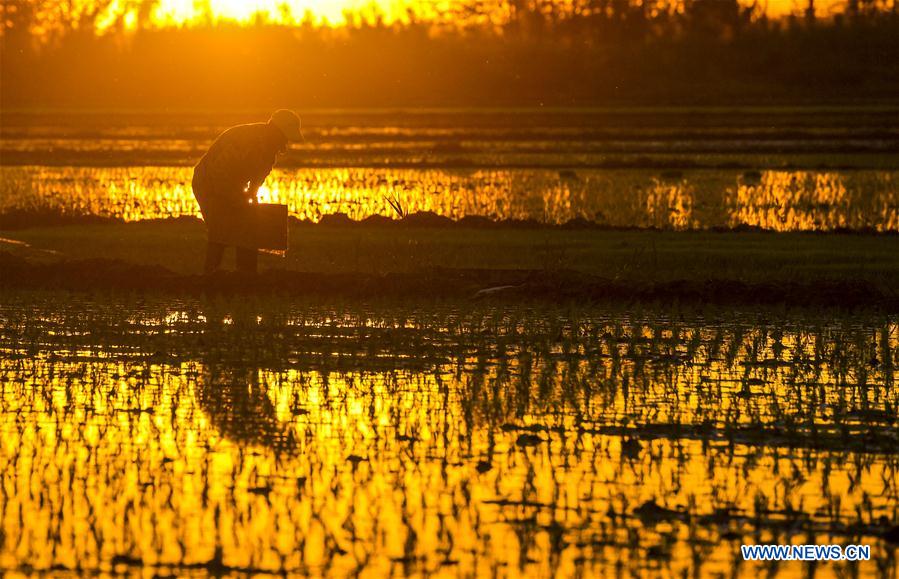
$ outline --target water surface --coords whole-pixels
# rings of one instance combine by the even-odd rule
[[[702,170],[690,171],[627,170],[453,169],[308,168],[275,170],[260,192],[260,201],[286,203],[293,216],[314,222],[329,214],[344,213],[357,221],[373,215],[398,217],[388,200],[396,200],[407,213],[428,211],[454,219],[477,215],[498,220],[515,219],[557,224],[578,220],[614,227],[646,227],[677,230],[749,226],[778,231],[828,231],[841,229],[899,231],[899,171],[807,171],[785,170],[747,171]],[[130,221],[200,214],[190,188],[192,170],[187,167],[110,167],[0,167],[0,213],[18,210],[59,212],[69,215],[91,215],[120,218]]]
[[[738,563],[740,543],[859,543],[872,545],[873,561],[860,564],[826,563],[828,572],[888,577],[896,573],[895,555],[878,535],[897,522],[899,459],[896,370],[899,330],[896,319],[859,315],[849,319],[762,311],[737,313],[436,304],[314,305],[263,301],[166,303],[148,298],[80,298],[55,294],[8,294],[0,303],[0,530],[0,569],[186,572],[434,573],[536,575],[671,573],[758,576],[763,567]],[[789,575],[809,571],[797,563],[778,566]]]

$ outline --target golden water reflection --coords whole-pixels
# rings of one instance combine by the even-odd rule
[[[178,575],[189,572],[433,573],[525,575],[635,573],[659,570],[675,575],[720,571],[754,577],[762,567],[735,565],[741,542],[871,543],[875,561],[857,566],[828,562],[834,573],[895,574],[897,561],[877,534],[895,520],[899,496],[896,429],[899,326],[895,320],[773,319],[736,313],[715,319],[622,311],[434,306],[329,307],[267,303],[155,303],[146,299],[102,303],[7,295],[0,307],[0,445],[0,569],[120,571],[137,566]]]
[[[704,171],[659,173],[647,170],[549,171],[328,168],[276,170],[261,191],[260,200],[286,203],[295,217],[317,222],[324,216],[341,212],[357,220],[374,215],[396,217],[387,199],[397,198],[408,213],[428,211],[455,219],[471,216],[559,223],[581,219],[607,226],[679,229],[750,226],[780,231],[852,229],[899,231],[899,175],[894,171],[819,172],[811,171],[771,171],[753,172]],[[190,189],[191,168],[179,167],[0,167],[0,213],[16,209],[118,217],[129,221],[199,214]]]

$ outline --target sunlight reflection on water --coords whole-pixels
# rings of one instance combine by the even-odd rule
[[[0,505],[0,567],[124,571],[130,566],[156,567],[161,573],[306,571],[344,575],[353,571],[525,575],[666,571],[675,576],[720,570],[754,577],[761,567],[734,564],[740,542],[860,542],[873,544],[872,555],[889,570],[890,552],[874,535],[899,503],[895,447],[896,399],[895,362],[899,353],[899,327],[894,320],[775,319],[731,314],[722,319],[620,311],[521,308],[310,307],[265,303],[72,302],[30,295],[5,299],[0,309],[0,483],[5,490]],[[861,577],[877,574],[872,562],[859,568]]]
[[[292,216],[318,222],[324,215],[343,213],[357,220],[373,215],[396,216],[386,199],[396,197],[407,212],[429,211],[455,219],[473,215],[496,219],[526,219],[559,224],[577,218],[607,226],[676,229],[751,226],[780,231],[851,229],[899,230],[899,173],[892,171],[821,172],[797,171],[726,172],[722,171],[662,172],[631,170],[550,171],[546,170],[487,170],[320,168],[276,170],[267,180],[261,200],[288,204]],[[190,189],[190,167],[136,167],[114,168],[66,167],[1,167],[0,212],[16,208],[115,217],[129,221],[199,214]]]

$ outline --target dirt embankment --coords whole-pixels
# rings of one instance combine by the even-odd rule
[[[96,259],[38,263],[0,251],[0,289],[50,289],[74,291],[146,292],[197,295],[206,294],[258,294],[262,295],[343,297],[363,299],[394,298],[420,298],[494,300],[498,299],[630,303],[678,303],[698,305],[755,305],[847,309],[872,309],[892,313],[899,312],[899,295],[865,281],[818,281],[810,283],[751,283],[729,280],[682,280],[662,282],[625,282],[568,270],[506,270],[429,268],[414,272],[381,274],[353,273],[324,273],[271,270],[252,276],[223,271],[211,276],[178,274],[160,266],[138,265],[119,260]]]
[[[380,228],[395,228],[412,227],[474,229],[543,229],[572,230],[633,231],[662,231],[656,227],[614,226],[595,222],[582,218],[574,218],[562,223],[552,223],[529,219],[494,219],[486,216],[470,215],[456,220],[427,210],[408,214],[396,219],[380,215],[371,215],[360,220],[353,219],[344,213],[326,214],[317,222],[289,216],[291,227],[313,227],[319,225],[331,227]],[[0,213],[0,229],[10,231],[40,227],[49,227],[79,225],[121,225],[127,223],[122,218],[84,214],[69,213],[51,209],[9,209]],[[840,228],[824,231],[809,231],[808,233],[829,234],[833,233],[866,235],[899,236],[899,231],[880,231],[874,228]],[[733,227],[711,227],[707,231],[720,232],[763,232],[778,233],[776,231],[746,224]],[[198,217],[180,216],[161,219],[150,219],[143,222],[201,222]]]

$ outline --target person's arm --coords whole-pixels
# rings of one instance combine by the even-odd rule
[[[247,195],[251,202],[257,202],[257,197],[258,191],[264,182],[264,181],[267,176],[267,172],[266,174],[258,177],[253,178],[249,183],[247,191]]]
[[[247,188],[247,195],[251,201],[256,202],[256,194],[259,193],[259,189],[272,171],[273,163],[268,162],[268,160],[259,159],[250,179],[250,184]]]
[[[256,202],[256,198],[259,188],[261,187],[265,180],[272,170],[272,165],[262,167],[259,171],[258,170],[249,182],[249,185],[247,191],[248,196],[252,202]]]
[[[260,180],[256,179],[251,180],[248,185],[247,194],[248,199],[253,203],[257,203],[257,197],[258,191],[264,181],[264,178]]]

